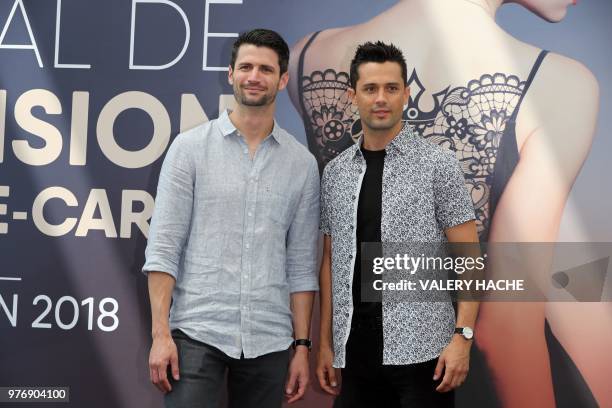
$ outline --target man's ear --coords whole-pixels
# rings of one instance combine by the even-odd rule
[[[410,94],[410,87],[406,85],[404,91],[404,101],[403,105],[406,106],[408,105]]]
[[[348,96],[352,103],[354,103],[354,101],[356,94],[355,90],[352,88],[350,86],[347,90],[347,92]]]
[[[229,65],[228,68],[228,83],[231,85],[233,85],[233,70],[231,65]]]
[[[280,78],[278,88],[279,91],[285,89],[286,85],[287,86],[289,79],[289,75],[288,71],[284,73],[280,76]]]

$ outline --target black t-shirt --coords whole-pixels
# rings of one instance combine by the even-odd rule
[[[355,263],[353,282],[353,303],[354,307],[353,320],[368,320],[382,317],[382,308],[380,302],[363,302],[361,296],[362,275],[361,260],[361,242],[381,242],[382,189],[382,180],[385,154],[385,150],[375,151],[369,151],[362,147],[361,150],[366,161],[367,168],[363,178],[358,202],[356,236],[357,248],[357,255]],[[367,269],[363,270],[364,285],[371,286],[372,281],[379,278],[373,275],[371,261]]]

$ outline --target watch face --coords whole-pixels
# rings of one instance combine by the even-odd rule
[[[473,330],[469,327],[464,327],[463,330],[463,336],[467,339],[472,339],[473,337]]]

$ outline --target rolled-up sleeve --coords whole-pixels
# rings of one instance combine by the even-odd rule
[[[286,269],[290,292],[313,291],[318,291],[317,261],[319,214],[319,198],[320,186],[318,168],[313,156],[309,162],[308,175],[304,186],[299,204],[287,234],[286,247]]]
[[[179,134],[168,150],[161,169],[158,185],[154,211],[151,221],[147,246],[145,252],[146,261],[142,269],[143,273],[154,271],[165,272],[177,279],[179,274],[179,265],[185,241],[189,230],[193,206],[193,195],[195,179],[195,168],[187,138]]]

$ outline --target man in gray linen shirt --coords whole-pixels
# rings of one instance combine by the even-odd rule
[[[227,371],[230,407],[281,407],[284,392],[290,403],[304,396],[309,376],[308,360],[310,323],[314,291],[318,290],[316,270],[319,212],[319,176],[316,161],[307,149],[274,122],[275,96],[287,83],[288,46],[278,34],[270,30],[258,29],[240,35],[234,44],[228,77],[237,103],[234,111],[222,113],[218,118],[179,135],[169,148],[161,171],[143,271],[148,272],[152,317],[152,344],[149,361],[151,381],[164,393],[167,407],[217,407],[221,388]],[[289,364],[289,347],[293,344],[295,351]]]

